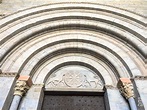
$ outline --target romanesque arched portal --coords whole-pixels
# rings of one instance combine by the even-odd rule
[[[29,110],[30,109],[37,110],[41,109],[44,95],[48,91],[75,91],[92,92],[94,91],[98,93],[103,91],[105,106],[106,110],[129,110],[128,102],[121,96],[117,87],[117,84],[120,78],[129,78],[132,82],[135,94],[135,103],[138,109],[139,110],[145,110],[146,106],[145,104],[146,100],[145,97],[147,96],[146,92],[141,89],[147,86],[145,85],[139,86],[141,82],[146,82],[145,78],[146,72],[146,58],[147,54],[146,47],[146,30],[145,32],[146,18],[128,11],[104,5],[83,3],[73,3],[75,4],[68,3],[60,4],[53,4],[36,7],[25,10],[15,13],[0,20],[0,24],[1,28],[0,33],[0,51],[1,71],[0,78],[7,84],[9,81],[9,86],[5,87],[4,86],[0,87],[4,89],[2,100],[0,107],[5,110],[9,108],[13,99],[14,86],[18,75],[23,76],[29,76],[29,80],[32,79],[33,84],[31,87],[25,86],[29,83],[23,83],[18,81],[16,90],[19,91],[21,84],[24,84],[25,90],[29,89],[25,96],[23,97],[19,105],[19,110],[25,109]],[[26,79],[23,77],[20,81]]]

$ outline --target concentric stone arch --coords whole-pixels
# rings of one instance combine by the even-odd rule
[[[112,73],[105,76],[102,75],[102,71],[98,72],[105,83],[107,79],[113,78],[112,83],[108,86],[116,88],[117,79],[121,77],[133,78],[138,75],[146,75],[146,58],[147,54],[146,47],[146,40],[147,36],[146,27],[146,21],[145,17],[135,14],[131,12],[113,7],[98,4],[80,3],[64,3],[64,6],[61,2],[61,4],[52,4],[32,8],[18,12],[3,18],[0,23],[0,60],[1,68],[2,72],[14,72],[20,75],[30,75],[31,78],[36,78],[36,84],[41,84],[45,82],[45,81],[52,72],[43,73],[39,70],[48,66],[46,64],[56,66],[49,69],[52,70],[59,66],[59,68],[71,63],[76,62],[91,66],[85,66],[94,70],[99,68],[97,65],[104,64],[103,69],[107,71],[107,73]],[[60,61],[53,65],[51,60],[56,61]],[[96,63],[91,64],[87,61],[96,62]],[[64,61],[64,56],[69,59]],[[80,62],[80,58],[85,60],[81,61]],[[75,61],[73,59],[75,54]],[[41,78],[42,74],[44,76]]]

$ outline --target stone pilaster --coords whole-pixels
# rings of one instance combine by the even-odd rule
[[[135,76],[134,81],[137,87],[137,89],[139,93],[139,97],[136,98],[137,105],[139,109],[140,110],[147,110],[147,76]]]
[[[21,101],[20,105],[19,110],[41,110],[43,99],[44,95],[44,91],[43,90],[44,84],[33,84],[30,89],[29,89],[27,93],[24,97],[25,98]]]
[[[106,109],[109,110],[130,110],[129,107],[129,106],[125,99],[120,95],[119,90],[117,87],[114,87],[110,85],[105,85],[106,92],[105,93],[105,99]]]
[[[119,89],[121,94],[127,99],[129,99],[131,97],[135,97],[133,89],[133,85],[130,79],[126,78],[120,78],[119,82],[118,80],[118,85],[117,85]]]
[[[13,98],[13,90],[15,85],[15,81],[16,81],[18,75],[16,74],[18,73],[6,72],[2,72],[0,69],[0,110],[8,110],[10,105]]]

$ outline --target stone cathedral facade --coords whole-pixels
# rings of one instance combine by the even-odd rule
[[[0,80],[0,110],[147,110],[147,0],[90,0],[62,0],[64,1],[55,0],[0,0]]]

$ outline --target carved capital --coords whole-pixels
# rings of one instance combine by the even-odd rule
[[[14,94],[14,95],[18,95],[21,96],[25,95],[25,94],[29,88],[32,84],[32,82],[29,76],[20,76],[17,81],[15,87],[14,91],[15,89]]]
[[[26,81],[19,81],[19,80],[16,82],[14,95],[17,95],[22,96],[26,93],[29,88],[29,86],[28,86]]]
[[[134,97],[133,85],[130,79],[126,78],[120,78],[119,82],[118,80],[118,85],[117,85],[119,89],[121,94],[127,99],[131,97]]]

